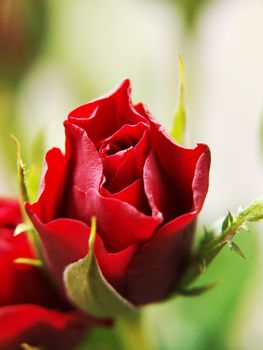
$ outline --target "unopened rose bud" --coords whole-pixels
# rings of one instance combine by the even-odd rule
[[[46,156],[46,171],[44,175],[39,198],[35,204],[26,203],[26,209],[42,241],[50,268],[61,287],[66,286],[69,297],[81,308],[97,316],[109,317],[149,303],[161,301],[171,295],[183,275],[191,253],[196,221],[198,214],[202,208],[208,188],[210,153],[208,146],[201,144],[192,149],[187,149],[176,144],[150,114],[142,103],[135,105],[131,102],[129,80],[124,80],[115,91],[104,97],[79,107],[70,113],[65,123],[66,135],[66,152],[64,156],[58,148],[51,149]],[[87,254],[87,260],[81,260]],[[95,254],[98,266],[93,258]]]

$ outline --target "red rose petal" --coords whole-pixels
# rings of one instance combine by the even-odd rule
[[[52,298],[51,294],[46,286],[46,282],[38,268],[25,264],[18,264],[13,261],[17,258],[34,258],[33,253],[28,243],[26,236],[22,234],[16,237],[12,236],[14,231],[10,230],[3,235],[3,229],[0,229],[0,272],[1,276],[0,299],[0,307],[6,305],[11,305],[19,303],[35,303],[47,306],[53,306],[56,301],[55,296]]]
[[[120,191],[131,184],[138,178],[142,178],[143,170],[144,163],[148,153],[149,149],[149,130],[145,128],[143,135],[141,139],[135,147],[130,150],[125,159],[112,176],[107,178],[108,181],[104,185],[111,193],[115,193]]]
[[[129,266],[126,280],[127,296],[129,300],[139,305],[156,301],[165,298],[171,291],[180,278],[190,253],[192,242],[192,237],[195,230],[194,227],[195,218],[201,209],[208,189],[208,175],[210,163],[210,153],[208,147],[203,145],[198,145],[194,152],[203,150],[195,164],[194,173],[191,186],[193,200],[192,211],[178,217],[170,221],[159,229],[148,241],[140,247],[134,256]],[[152,192],[149,193],[149,187],[147,193],[152,196],[153,203],[160,206],[160,196],[162,195],[160,188],[158,193],[158,176],[155,184],[151,171],[157,174],[156,169],[149,168],[149,172],[145,178],[146,184],[146,190],[151,180]]]
[[[66,186],[71,186],[77,184],[84,192],[90,188],[97,188],[98,190],[101,180],[103,171],[102,162],[96,149],[94,145],[83,129],[66,121],[65,123],[66,139],[66,149],[67,171],[67,181]]]
[[[28,214],[31,220],[39,234],[41,240],[46,254],[47,261],[53,273],[56,280],[60,282],[60,285],[63,285],[63,272],[66,266],[71,263],[78,260],[86,255],[88,251],[88,242],[90,230],[86,224],[75,220],[63,218],[52,221],[46,224],[41,221],[34,211],[34,207],[27,203],[26,208]]]
[[[121,166],[127,167],[130,174],[129,178],[133,177],[135,179],[142,174],[143,166],[149,147],[149,132],[148,127],[143,123],[139,123],[135,125],[125,125],[110,137],[104,140],[100,146],[100,155],[103,162],[104,173],[108,184],[111,184],[111,187],[115,187],[122,188],[119,184],[118,177],[113,182],[112,179]],[[108,155],[105,151],[106,145],[118,146],[119,151],[113,154]]]
[[[188,258],[190,253],[192,242],[192,238],[194,231],[194,219],[198,213],[190,213],[179,217],[168,225],[163,226],[151,239],[140,247],[134,255],[128,268],[126,278],[126,292],[125,297],[136,305],[141,305],[161,300],[167,297],[172,290],[184,270]]]
[[[17,199],[9,198],[0,198],[0,227],[11,228],[15,228],[22,220],[20,204],[18,200]]]
[[[58,296],[58,295],[51,286],[50,282],[39,268],[28,264],[19,264],[15,262],[15,259],[20,258],[35,258],[35,255],[31,247],[26,234],[20,234],[18,237],[13,235],[15,229],[10,229],[0,226],[0,273],[1,277],[0,294],[0,307],[7,305],[11,305],[25,303],[34,303],[48,307],[65,307],[64,303]],[[9,202],[1,202],[0,209],[4,209],[1,205],[8,207]],[[16,206],[10,206],[10,212],[12,211],[16,214]],[[18,207],[19,205],[18,200],[16,202]]]
[[[63,218],[52,221],[47,224],[43,224],[32,210],[32,206],[28,203],[26,206],[27,212],[31,219],[34,225],[38,231],[46,253],[47,261],[56,279],[62,288],[64,287],[63,280],[63,273],[66,266],[76,261],[85,256],[88,252],[88,243],[90,232],[90,227],[83,222],[71,219]],[[96,238],[95,251],[99,264],[103,274],[108,281],[120,291],[124,283],[123,278],[126,272],[126,268],[135,250],[135,246],[131,246],[124,250],[117,253],[113,253],[107,252],[99,235],[97,234]]]
[[[117,252],[125,249],[132,245],[138,244],[148,239],[153,233],[162,220],[162,217],[158,216],[152,217],[139,212],[136,208],[125,202],[112,198],[108,198],[104,197],[94,189],[84,192],[79,189],[75,186],[73,189],[73,199],[74,205],[69,213],[71,217],[85,222],[89,221],[92,216],[95,215],[97,219],[97,223],[98,231],[105,245],[106,249],[110,252]]]
[[[203,144],[199,144],[193,149],[187,149],[177,145],[164,133],[162,129],[152,126],[153,150],[146,163],[145,168],[146,194],[153,196],[153,200],[158,208],[163,214],[167,221],[173,219],[180,214],[186,213],[194,210],[195,206],[194,201],[197,195],[192,193],[194,189],[202,193],[197,197],[202,198],[202,204],[208,189],[208,184],[210,160],[210,152],[208,147]],[[199,175],[198,185],[193,188],[193,180],[196,175],[196,169],[198,169]],[[196,166],[202,156],[201,166]],[[153,175],[156,174],[158,181]]]
[[[60,349],[67,350],[71,350],[76,343],[79,340],[82,333],[88,325],[87,318],[76,312],[70,312],[64,313],[46,309],[36,305],[18,305],[14,306],[0,307],[0,328],[1,332],[0,341],[0,350],[11,350],[20,349],[21,343],[26,342],[33,346],[40,346],[42,345],[49,350],[56,350]]]
[[[62,192],[64,183],[65,162],[65,158],[60,149],[54,148],[47,152],[45,162],[43,173],[43,178],[41,182],[39,197],[38,201],[34,205],[37,212],[39,216],[43,222],[47,222],[55,218],[59,213],[60,209]]]
[[[111,135],[123,125],[126,124],[132,125],[145,120],[142,116],[137,113],[133,107],[130,97],[130,81],[126,79],[113,91],[107,95],[89,103],[81,106],[69,113],[68,120],[71,123],[79,126],[85,130],[92,141],[96,144]]]
[[[21,349],[21,343],[25,342],[31,345],[39,346],[49,350],[66,349],[71,350],[89,328],[93,325],[99,324],[99,322],[79,312],[68,311],[72,310],[72,306],[59,295],[43,270],[29,264],[19,264],[15,262],[15,258],[34,258],[35,256],[25,233],[18,236],[14,236],[14,223],[12,223],[12,217],[16,221],[18,216],[21,221],[21,213],[17,211],[19,204],[18,200],[10,200],[0,199],[0,220],[6,224],[0,227],[0,273],[1,277],[0,294],[0,350],[10,350]],[[6,220],[2,220],[1,215],[5,216],[5,213],[8,214]]]
[[[130,204],[136,208],[141,212],[147,215],[151,215],[151,209],[150,207],[144,191],[143,181],[142,179],[138,179],[133,182],[133,183],[122,190],[116,193],[111,194],[113,193],[108,192],[105,188],[101,187],[100,193],[104,196],[109,198],[113,198],[126,202]]]

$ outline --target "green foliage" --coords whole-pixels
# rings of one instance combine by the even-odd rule
[[[25,0],[21,1],[11,0],[0,1],[0,41],[1,45],[0,66],[0,73],[1,79],[0,83],[17,85],[21,81],[27,71],[31,66],[38,54],[40,50],[44,40],[47,25],[47,3],[43,0]],[[11,41],[13,45],[9,45]]]
[[[102,274],[98,265],[94,250],[96,231],[96,219],[92,217],[89,245],[89,252],[87,256],[74,263],[70,264],[64,271],[64,281],[69,298],[81,309],[92,315],[105,318],[131,314],[136,311],[135,307],[132,305],[117,292],[106,280]]]
[[[194,29],[194,27],[202,10],[206,4],[207,3],[212,0],[171,0],[175,3],[174,4],[178,6],[182,13],[185,24],[185,27],[190,30]]]
[[[185,98],[185,88],[184,69],[184,65],[182,57],[178,54],[179,74],[179,91],[177,108],[174,117],[171,133],[172,138],[179,144],[184,144],[185,140],[186,120]]]

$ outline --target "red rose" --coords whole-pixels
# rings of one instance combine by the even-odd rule
[[[38,268],[27,264],[20,264],[13,262],[17,258],[34,258],[34,254],[28,242],[25,234],[14,237],[14,229],[22,220],[18,201],[11,199],[0,199],[0,274],[1,278],[0,291],[0,350],[17,350],[22,349],[20,345],[24,342],[37,346],[37,345],[44,346],[46,350],[71,349],[78,342],[83,334],[91,323],[91,320],[79,312],[73,311],[71,306],[69,305],[59,297],[54,288]]]
[[[165,132],[141,103],[133,105],[130,98],[130,83],[126,79],[116,90],[104,97],[79,107],[70,113],[65,123],[66,135],[66,152],[64,156],[58,148],[51,149],[46,156],[46,168],[38,201],[34,205],[26,204],[27,212],[39,233],[44,246],[49,265],[57,279],[62,284],[63,271],[67,265],[79,259],[87,254],[91,217],[95,214],[97,221],[97,232],[95,246],[95,252],[101,271],[109,283],[124,297],[134,304],[139,305],[156,301],[168,297],[180,279],[191,250],[196,218],[201,209],[207,192],[210,161],[210,153],[207,145],[199,144],[193,149],[187,149],[176,144]]]

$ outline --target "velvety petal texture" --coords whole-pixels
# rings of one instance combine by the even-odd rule
[[[59,294],[42,269],[25,263],[16,263],[14,259],[21,258],[35,258],[34,251],[28,241],[26,234],[21,234],[15,237],[14,232],[15,226],[22,221],[20,210],[20,206],[17,200],[11,199],[0,199],[0,274],[1,278],[0,291],[0,350],[21,350],[21,343],[25,342],[33,346],[40,346],[47,350],[53,350],[62,349],[71,350],[76,343],[80,341],[85,332],[91,326],[97,322],[77,311],[74,311],[72,306],[63,298]],[[44,213],[44,215],[50,215],[50,213]],[[49,216],[42,216],[46,218]]]
[[[81,106],[72,111],[65,122],[66,140],[65,157],[56,148],[48,152],[46,158],[46,168],[44,172],[39,199],[35,204],[26,204],[26,209],[41,238],[49,267],[57,283],[63,288],[63,272],[67,265],[85,256],[88,252],[91,218],[95,215],[97,223],[97,232],[95,246],[95,254],[104,277],[121,295],[137,306],[160,300],[170,295],[179,282],[191,253],[192,244],[197,216],[202,208],[208,188],[210,160],[210,150],[205,144],[199,144],[193,149],[183,147],[175,143],[141,103],[133,105],[130,95],[131,91],[129,80],[124,80],[113,92],[101,98]]]

